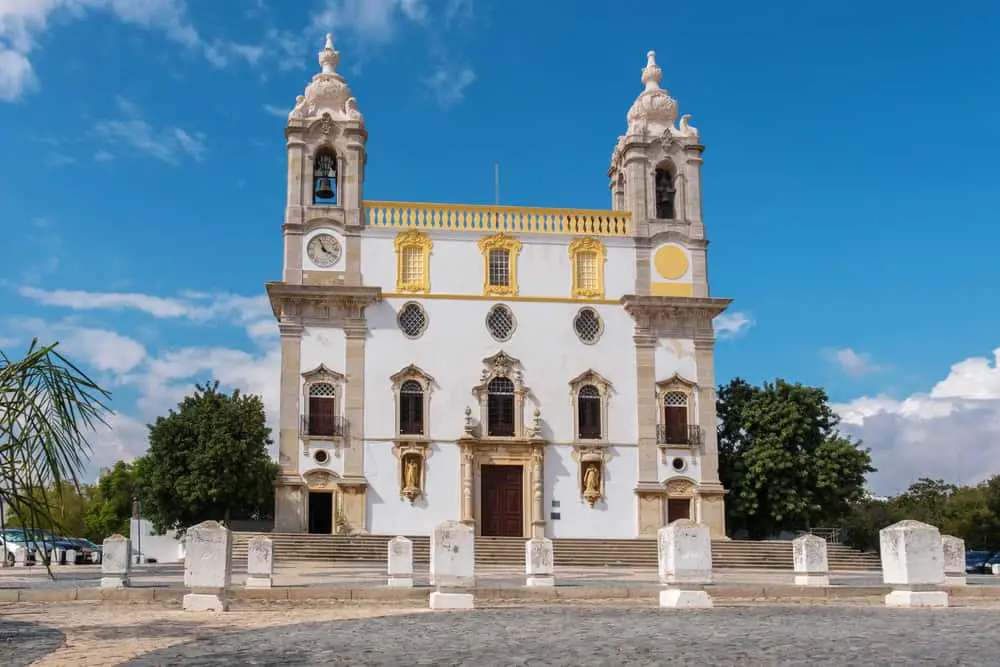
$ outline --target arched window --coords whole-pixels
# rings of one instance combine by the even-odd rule
[[[308,435],[325,436],[332,436],[339,435],[337,427],[336,410],[336,390],[333,384],[326,382],[313,383],[309,388],[308,423]]]
[[[687,444],[689,440],[688,415],[688,394],[678,391],[670,391],[664,394],[663,418],[664,444]]]
[[[331,149],[321,149],[316,155],[314,161],[313,204],[337,205],[338,188],[337,156]]]
[[[420,383],[415,380],[407,380],[401,386],[399,392],[399,426],[401,435],[424,435],[424,392]]]
[[[675,210],[676,192],[674,175],[666,166],[656,167],[655,174],[655,210],[657,219],[674,219],[676,214]]]
[[[601,439],[602,435],[601,412],[601,395],[596,386],[587,384],[581,387],[577,394],[578,406],[578,438],[583,439]]]
[[[488,436],[515,436],[515,404],[514,385],[512,381],[505,377],[496,377],[491,380],[487,386]]]

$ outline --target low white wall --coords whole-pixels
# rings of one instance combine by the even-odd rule
[[[148,520],[139,520],[131,519],[130,524],[130,536],[132,551],[131,559],[134,564],[137,553],[141,554],[143,561],[153,558],[159,563],[166,563],[184,561],[184,548],[181,541],[173,537],[173,530],[166,535],[154,535],[152,525]]]

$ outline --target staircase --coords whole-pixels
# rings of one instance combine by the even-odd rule
[[[295,533],[269,533],[274,545],[275,562],[304,561],[385,562],[387,557],[387,543],[391,536],[377,535],[344,536]],[[657,548],[655,539],[553,539],[555,565],[578,567],[657,567]],[[741,541],[717,540],[712,543],[714,568],[793,570],[791,541]],[[521,538],[493,537],[476,537],[475,554],[477,566],[502,565],[521,566],[525,558],[525,540]],[[877,554],[861,552],[846,546],[830,544],[828,548],[829,567],[833,571],[877,571],[881,569]],[[234,563],[242,565],[246,562],[247,540],[258,533],[235,532],[233,554]],[[413,543],[414,563],[429,563],[429,538],[425,536],[408,536]]]

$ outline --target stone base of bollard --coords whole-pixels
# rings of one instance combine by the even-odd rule
[[[555,584],[553,576],[528,576],[526,580],[526,587],[554,587]]]
[[[389,576],[386,585],[391,588],[411,588],[414,586],[412,577],[405,577]]]
[[[272,588],[272,581],[271,577],[248,576],[246,583],[246,588],[251,589],[268,589]]]
[[[465,593],[446,593],[438,591],[430,594],[429,601],[429,608],[439,610],[474,609],[474,595]]]
[[[825,587],[830,585],[828,575],[816,574],[796,574],[794,578],[794,585],[801,586]]]
[[[661,591],[659,597],[659,606],[662,608],[685,609],[705,609],[713,607],[713,601],[710,595],[704,589],[692,588],[668,588]]]
[[[100,581],[100,588],[105,589],[118,589],[125,588],[129,586],[128,578],[124,577],[102,577]]]
[[[182,606],[183,610],[188,611],[202,612],[206,611],[219,612],[223,612],[228,611],[229,606],[228,601],[220,594],[189,593],[183,596]]]
[[[944,586],[967,586],[967,579],[965,575],[956,574],[950,575],[946,574],[944,582]]]
[[[918,589],[908,589],[894,590],[885,596],[885,606],[890,607],[904,608],[927,607],[949,607],[949,597],[946,591],[916,588]]]

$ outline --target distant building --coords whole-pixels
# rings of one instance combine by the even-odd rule
[[[281,335],[279,454],[281,474],[276,484],[276,531],[341,532],[350,530],[392,535],[428,534],[439,522],[456,519],[475,526],[478,535],[566,538],[648,538],[669,521],[690,517],[709,525],[714,537],[725,536],[724,492],[717,470],[713,319],[727,308],[731,300],[710,297],[700,181],[703,148],[698,133],[660,84],[662,73],[651,51],[641,77],[644,87],[627,114],[627,132],[616,141],[609,167],[611,210],[590,210],[364,201],[367,131],[357,100],[337,68],[339,57],[330,38],[318,57],[322,68],[295,103],[285,130],[288,164],[282,280],[266,286]],[[427,150],[453,138],[427,136]]]

